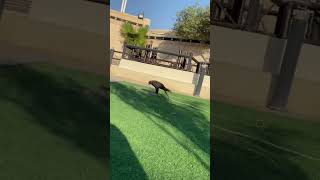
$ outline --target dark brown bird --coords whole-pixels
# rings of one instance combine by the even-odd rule
[[[164,90],[164,91],[168,97],[167,91],[168,92],[172,92],[161,83],[157,81],[153,80],[150,80],[148,84],[152,85],[155,89],[155,93],[158,94],[159,90],[160,89]]]

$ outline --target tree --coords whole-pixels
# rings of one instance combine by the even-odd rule
[[[130,45],[140,46],[144,47],[147,41],[147,35],[149,28],[148,26],[140,27],[137,29],[134,28],[133,25],[127,22],[123,24],[121,30],[121,34],[124,39],[124,42]]]
[[[173,30],[176,31],[177,36],[179,36],[188,39],[200,40],[205,41],[209,41],[210,39],[210,8],[208,7],[202,7],[196,4],[197,5],[190,6],[181,11],[177,13],[177,17]]]

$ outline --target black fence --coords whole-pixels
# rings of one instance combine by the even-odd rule
[[[199,73],[201,65],[206,64],[205,73],[205,74],[209,76],[211,67],[209,63],[205,62],[200,62],[193,57],[191,53],[182,53],[182,50],[178,53],[168,52],[170,51],[159,50],[156,48],[152,48],[149,46],[145,47],[141,47],[130,45],[125,44],[123,49],[122,56],[123,59],[131,60],[143,63],[155,65],[174,69],[179,70],[197,73]],[[113,58],[113,56],[115,51],[111,52]]]
[[[261,0],[239,0],[235,1],[215,0],[211,0],[211,24],[224,27],[258,33],[281,38],[286,38],[292,23],[293,15],[295,10],[302,10],[308,12],[309,14],[307,29],[305,33],[305,43],[316,45],[320,46],[320,2],[316,1],[284,0],[274,0],[270,1],[271,5],[270,7],[266,7]],[[264,17],[268,17],[274,17],[276,21],[264,21]]]

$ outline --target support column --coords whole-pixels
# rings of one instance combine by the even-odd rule
[[[114,51],[113,47],[110,51],[110,67],[112,64],[114,55]]]
[[[126,48],[126,43],[123,44],[122,58],[123,60],[125,58],[127,47]]]
[[[308,10],[295,10],[294,15],[292,20],[292,24],[289,31],[288,36],[287,44],[281,66],[280,73],[275,77],[273,93],[272,94],[271,99],[268,105],[269,108],[277,110],[285,110],[287,105],[288,99],[292,85],[293,80],[301,49],[304,42],[308,18]]]
[[[199,76],[196,86],[195,84],[194,96],[200,96],[202,86],[204,78],[206,71],[205,72],[206,68],[206,64],[201,64],[200,67],[199,72]]]

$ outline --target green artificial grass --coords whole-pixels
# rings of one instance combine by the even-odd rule
[[[210,155],[210,144],[209,111],[210,107],[209,101],[201,99],[181,95],[173,93],[169,94],[170,98],[169,101],[163,92],[159,96],[151,95],[155,91],[150,87],[139,86],[127,83],[120,83],[116,82],[110,84],[110,115],[111,119],[110,136],[110,153],[111,179],[157,179],[161,180],[166,179],[209,179]]]
[[[48,180],[104,180],[108,178],[107,165],[108,158],[106,143],[108,138],[106,129],[107,113],[106,101],[97,93],[99,86],[105,83],[104,77],[47,64],[36,64],[32,65],[0,65],[0,72],[0,180],[18,180],[22,179],[31,180],[43,179]]]
[[[266,112],[261,112],[247,108],[235,106],[219,102],[214,102],[213,107],[214,111],[212,117],[213,128],[211,128],[213,153],[214,155],[211,159],[213,163],[213,171],[212,175],[214,179],[231,180],[237,179],[254,180],[282,180],[286,179],[295,180],[316,180],[320,179],[320,123],[315,121],[290,118]]]

